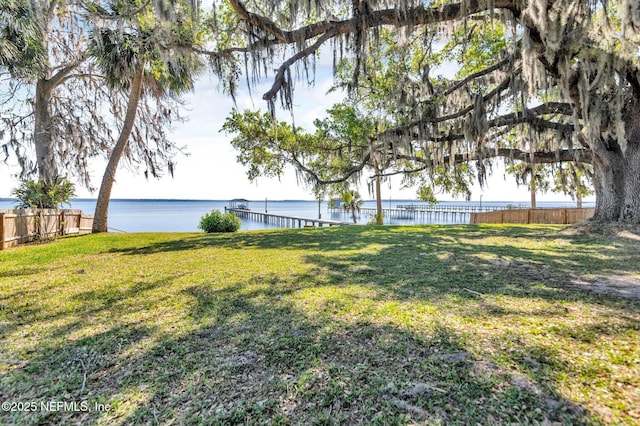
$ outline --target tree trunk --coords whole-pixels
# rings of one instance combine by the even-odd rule
[[[596,198],[595,215],[594,213],[593,220],[601,222],[619,221],[624,193],[624,159],[621,152],[615,151],[608,151],[601,147],[593,152],[594,183]]]
[[[537,207],[536,197],[537,185],[537,179],[536,181],[537,174],[537,170],[535,164],[531,164],[530,188],[530,198],[531,204],[530,208],[532,209],[536,209]]]
[[[531,182],[530,195],[531,205],[531,209],[535,209],[537,208],[536,197],[536,190],[534,181]]]
[[[630,125],[627,126],[627,143],[625,152],[624,171],[625,169],[624,184],[624,197],[620,217],[620,221],[631,223],[640,223],[640,123],[638,120],[640,117],[640,108],[637,103],[633,109],[634,115],[630,120]]]
[[[622,204],[622,209],[620,219],[623,222],[636,224],[640,224],[640,150],[637,146],[632,153],[627,155],[626,162],[625,189],[624,194],[625,198]]]
[[[596,207],[593,219],[602,222],[622,222],[640,224],[640,100],[636,99],[628,103],[624,118],[625,122],[626,140],[624,144],[619,144],[615,140],[592,145],[594,173],[594,183],[596,194]]]
[[[108,210],[111,193],[118,165],[128,143],[128,140],[133,128],[135,121],[137,109],[140,100],[142,89],[142,82],[144,71],[142,65],[137,71],[133,79],[129,96],[125,118],[119,138],[112,151],[103,177],[96,205],[92,230],[92,233],[107,232],[108,228]]]
[[[52,90],[48,81],[44,79],[39,79],[36,85],[36,90],[34,110],[34,142],[36,154],[36,162],[39,178],[47,183],[51,183],[57,177],[58,172],[55,160],[55,155],[52,140],[52,122],[50,108],[50,102]]]
[[[384,222],[382,209],[381,186],[381,179],[379,174],[377,174],[375,183],[376,197],[376,225],[383,225]]]

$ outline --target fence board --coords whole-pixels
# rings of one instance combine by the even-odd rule
[[[93,221],[93,216],[87,215],[80,210],[64,209],[60,210],[50,209],[39,210],[27,209],[17,209],[0,211],[0,250],[33,241],[38,237],[43,238],[49,238],[58,235],[66,235],[73,234],[80,235],[90,233]]]
[[[582,209],[567,209],[567,223],[574,223],[583,221],[587,220],[594,215],[594,209],[580,208]]]
[[[513,209],[509,210],[503,210],[502,222],[497,223],[509,223],[524,224],[529,223],[529,210],[523,209]]]
[[[92,232],[93,222],[93,217],[94,216],[85,214],[81,211],[78,219],[79,227],[78,225],[80,235],[84,235]]]
[[[472,213],[470,223],[503,223],[503,217],[504,211],[499,209],[498,211],[494,211],[482,213]]]
[[[472,213],[470,223],[506,223],[529,224],[570,224],[575,223],[589,219],[595,213],[593,208],[563,208],[559,209],[523,209],[505,210],[483,213]]]
[[[4,218],[5,214],[2,212],[0,212],[0,250],[3,250],[4,248],[5,243],[4,242]]]

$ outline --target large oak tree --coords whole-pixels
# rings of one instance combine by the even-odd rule
[[[637,55],[640,26],[640,6],[634,1],[531,0],[397,1],[312,1],[286,0],[265,2],[230,0],[216,5],[218,54],[211,56],[217,71],[226,77],[232,91],[242,70],[253,80],[275,68],[273,87],[262,96],[273,106],[278,97],[287,108],[291,106],[296,72],[312,74],[314,57],[324,45],[330,45],[337,60],[345,58],[352,60],[351,89],[356,90],[365,83],[375,81],[377,67],[372,62],[387,60],[379,53],[388,31],[396,46],[422,52],[422,56],[409,55],[410,64],[400,71],[395,84],[387,89],[384,125],[375,139],[374,148],[419,169],[430,169],[446,163],[474,162],[481,176],[486,159],[496,157],[519,158],[531,164],[570,161],[589,162],[593,166],[596,197],[595,220],[640,223],[640,69]],[[436,70],[448,61],[463,63],[465,69],[454,78],[439,78]],[[395,105],[397,114],[388,115],[389,107]]]

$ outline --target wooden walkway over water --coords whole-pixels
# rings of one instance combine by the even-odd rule
[[[245,218],[254,221],[268,223],[279,227],[286,228],[320,227],[327,225],[328,226],[337,226],[350,225],[350,223],[338,221],[321,219],[305,218],[286,215],[282,215],[256,211],[248,209],[234,208],[225,207],[226,212],[234,213],[241,218]]]
[[[397,205],[396,208],[382,208],[384,217],[394,219],[414,220],[423,222],[427,220],[440,219],[460,223],[469,223],[470,219],[472,213],[489,212],[505,208],[502,206],[460,206],[438,205],[428,205],[411,204],[407,205]],[[360,208],[361,212],[368,214],[375,215],[377,212],[375,208]]]

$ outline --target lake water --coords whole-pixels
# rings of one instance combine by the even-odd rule
[[[191,232],[198,231],[197,227],[200,219],[203,215],[215,209],[223,211],[229,202],[225,200],[135,200],[115,199],[110,201],[109,222],[109,230],[131,232]],[[253,210],[279,214],[310,218],[318,218],[318,201],[280,201],[251,201],[249,207]],[[468,223],[469,215],[456,215],[456,217],[441,215],[433,215],[422,220],[409,218],[385,218],[385,223],[399,225],[436,223],[440,224],[461,223]],[[319,208],[323,219],[351,222],[351,213],[329,209],[324,201]],[[92,199],[73,199],[70,208],[82,210],[89,214],[93,214],[96,201]],[[242,230],[252,230],[276,228],[276,226],[259,222],[242,219]],[[399,204],[425,204],[414,200],[385,200],[382,208],[394,208]],[[528,203],[502,202],[483,202],[483,206],[505,207],[509,205],[528,208]],[[539,202],[537,207],[574,207],[574,203],[549,203]],[[15,205],[14,199],[0,199],[0,209],[12,209]],[[372,220],[371,214],[364,213],[356,214],[358,223],[366,223]],[[479,202],[441,202],[440,205],[456,205],[477,206]],[[371,200],[364,202],[364,208],[375,208],[375,201]],[[592,203],[584,207],[593,207]]]

